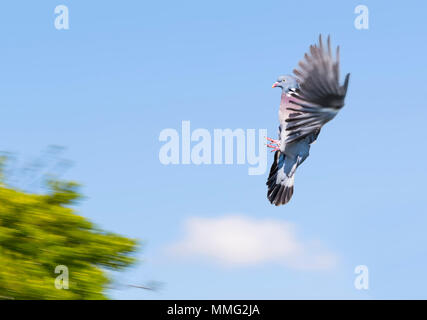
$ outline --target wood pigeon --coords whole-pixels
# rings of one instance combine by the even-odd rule
[[[274,161],[271,167],[267,182],[268,190],[267,196],[270,202],[277,206],[285,204],[290,200],[293,194],[295,171],[309,155],[310,146],[317,138],[323,125],[335,117],[339,110],[343,107],[349,81],[350,74],[347,74],[343,85],[339,84],[339,47],[337,47],[335,61],[332,55],[329,35],[327,41],[327,48],[324,48],[320,34],[318,45],[311,45],[309,54],[305,53],[304,60],[299,62],[299,68],[293,71],[295,76],[291,75],[280,76],[272,87],[280,87],[282,91],[279,113],[279,139],[266,138],[271,142],[267,145],[275,152]]]

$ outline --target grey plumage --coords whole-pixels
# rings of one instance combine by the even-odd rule
[[[282,94],[279,112],[279,140],[275,141],[277,145],[274,159],[267,182],[268,188],[267,196],[270,202],[276,206],[285,204],[291,199],[294,189],[294,175],[296,170],[305,160],[309,155],[310,146],[317,138],[323,125],[335,117],[339,110],[343,107],[349,81],[349,74],[347,74],[343,85],[339,85],[339,46],[336,52],[336,60],[332,56],[330,38],[328,37],[326,50],[323,45],[321,36],[319,36],[319,44],[310,46],[310,54],[305,54],[304,60],[299,62],[299,69],[294,70],[294,76],[289,75],[279,77],[277,82],[272,87],[282,87]]]

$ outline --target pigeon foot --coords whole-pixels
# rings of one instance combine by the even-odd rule
[[[272,148],[271,152],[279,151],[280,149],[280,144],[281,146],[280,140],[277,140],[266,137],[267,140],[271,142],[271,144],[267,144],[267,147]]]

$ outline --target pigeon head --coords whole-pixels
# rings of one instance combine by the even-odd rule
[[[282,88],[282,91],[287,92],[291,90],[289,89],[297,89],[299,88],[299,84],[297,78],[293,76],[289,75],[282,75],[284,76],[279,76],[277,80],[272,86],[273,88],[277,87]]]

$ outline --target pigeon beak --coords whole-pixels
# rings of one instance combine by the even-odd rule
[[[280,83],[276,82],[272,85],[272,88],[274,88],[278,86],[279,84]]]

